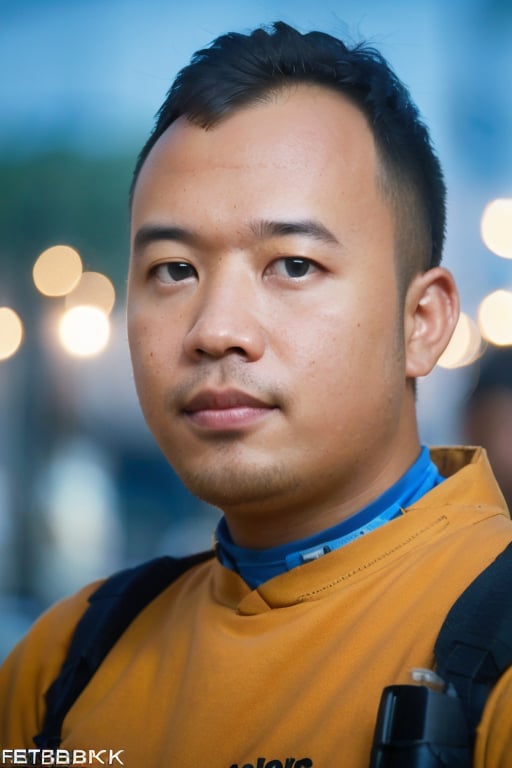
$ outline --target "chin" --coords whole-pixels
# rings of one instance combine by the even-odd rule
[[[297,483],[289,477],[284,476],[279,467],[258,468],[254,465],[249,467],[239,467],[219,464],[216,467],[197,471],[176,469],[183,482],[192,493],[207,503],[221,509],[255,505],[259,507],[297,487]]]

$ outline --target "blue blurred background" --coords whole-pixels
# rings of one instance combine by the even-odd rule
[[[127,191],[133,165],[172,79],[194,51],[225,31],[246,31],[279,18],[304,30],[319,29],[355,42],[366,38],[381,50],[410,89],[428,125],[444,165],[449,189],[449,230],[445,261],[459,283],[464,313],[475,320],[482,297],[498,288],[512,288],[512,263],[489,252],[480,235],[481,214],[489,200],[512,195],[512,0],[314,0],[179,1],[165,0],[0,0],[0,307],[13,308],[23,326],[23,340],[17,351],[0,362],[0,660],[43,608],[87,582],[120,567],[163,553],[178,554],[208,546],[218,513],[190,496],[159,454],[140,416],[130,371],[124,325],[124,296],[127,261]],[[44,297],[34,286],[32,267],[41,252],[62,242],[78,250],[86,270],[107,274],[115,289],[116,301],[110,316],[110,341],[100,354],[79,358],[62,348],[56,332],[65,299]],[[461,408],[474,380],[477,364],[450,369],[437,368],[418,390],[423,441],[431,444],[461,440]]]

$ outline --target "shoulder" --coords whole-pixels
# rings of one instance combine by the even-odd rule
[[[79,646],[85,641],[88,647],[99,646],[106,652],[135,616],[142,612],[156,596],[187,573],[191,575],[213,558],[213,552],[207,552],[180,559],[163,557],[117,573],[105,580],[92,583],[71,597],[59,602],[40,617],[27,635],[12,652],[0,670],[0,744],[13,748],[33,745],[32,736],[41,730],[45,712],[45,693],[57,677],[70,649],[77,625],[81,628]],[[87,612],[87,621],[79,622],[91,606],[95,610]],[[76,638],[72,649],[78,646]]]
[[[59,602],[43,614],[34,624],[29,632],[10,654],[0,669],[0,743],[5,746],[20,747],[33,746],[32,737],[37,730],[44,714],[44,693],[58,673],[66,656],[69,645],[77,623],[88,607],[88,599],[98,588],[102,582],[98,581],[87,586],[74,595]]]
[[[475,768],[512,768],[512,666],[502,676],[492,691],[485,708],[481,722],[478,728],[474,762]]]

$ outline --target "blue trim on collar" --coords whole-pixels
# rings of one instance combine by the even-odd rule
[[[239,547],[232,541],[225,518],[221,518],[216,530],[217,553],[220,560],[225,566],[240,574],[249,586],[255,588],[272,577],[324,555],[372,531],[401,514],[403,509],[411,505],[426,493],[444,480],[433,462],[426,447],[422,447],[419,457],[406,473],[390,488],[375,500],[358,512],[334,526],[310,537],[275,547],[262,550],[256,550]]]

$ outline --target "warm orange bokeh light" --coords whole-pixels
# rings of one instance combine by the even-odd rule
[[[69,246],[63,245],[57,245],[43,251],[35,262],[33,269],[33,280],[38,290],[45,296],[63,296],[69,293],[77,284],[82,273],[82,264],[81,259],[77,251]]]
[[[23,339],[23,325],[21,319],[15,311],[8,307],[0,307],[0,361],[5,360],[13,356],[19,348]]]
[[[450,341],[446,349],[438,362],[439,366],[445,368],[456,368],[471,364],[481,354],[483,347],[481,336],[478,328],[467,314],[461,312],[457,325]]]
[[[108,315],[112,311],[115,301],[115,290],[113,285],[109,278],[100,273],[87,271],[82,273],[79,281],[75,288],[66,296],[66,306],[70,308],[74,306],[82,305],[87,305],[99,307]]]

